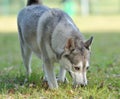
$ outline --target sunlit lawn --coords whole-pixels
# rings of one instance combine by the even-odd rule
[[[82,32],[94,32],[92,33],[97,32],[109,32],[107,31],[111,32],[111,33],[120,31],[120,27],[119,29],[120,23],[120,15],[114,15],[112,16],[89,16],[83,17],[81,16],[73,17],[73,19]],[[16,16],[1,16],[0,19],[0,31],[4,33],[17,32],[17,21],[16,23],[17,19]]]
[[[75,19],[76,23],[80,28],[86,38],[89,38],[91,35],[94,36],[94,39],[92,47],[91,60],[91,66],[88,72],[88,77],[89,83],[87,87],[86,87],[75,89],[72,88],[72,84],[70,76],[68,74],[67,77],[69,78],[70,82],[69,84],[61,84],[59,85],[59,89],[54,91],[53,90],[49,90],[45,88],[42,83],[42,78],[43,74],[41,66],[41,61],[33,55],[32,65],[33,73],[30,79],[29,83],[23,84],[25,77],[25,69],[23,65],[21,57],[19,44],[16,26],[16,21],[15,17],[11,17],[10,19],[7,17],[2,19],[0,18],[0,30],[0,84],[0,99],[34,99],[87,99],[120,99],[120,30],[119,25],[120,20],[118,16],[108,17],[109,18],[101,17],[95,17],[91,16],[90,18],[80,17],[80,19]],[[58,71],[58,66],[56,66],[56,71]],[[4,25],[1,25],[1,22],[4,23]]]
[[[88,76],[89,82],[88,86],[84,88],[73,89],[71,86],[71,82],[70,84],[64,84],[60,85],[58,90],[55,91],[47,90],[42,86],[42,74],[43,76],[41,65],[41,61],[34,56],[33,59],[32,63],[33,73],[31,79],[30,77],[30,82],[23,85],[25,73],[25,69],[22,63],[22,59],[21,59],[19,43],[17,34],[13,33],[11,33],[6,34],[0,34],[0,85],[0,98],[8,98],[12,97],[17,99],[20,98],[39,98],[41,99],[46,97],[46,99],[73,99],[73,98],[77,99],[81,98],[86,99],[90,98],[91,99],[119,99],[120,97],[120,49],[120,45],[119,40],[120,34],[116,33],[113,33],[109,34],[109,33],[85,34],[87,39],[90,35],[94,35],[94,41],[92,47],[91,67],[88,72]],[[69,80],[71,80],[69,76],[68,75]]]

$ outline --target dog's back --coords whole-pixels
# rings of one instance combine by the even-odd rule
[[[37,31],[37,27],[39,18],[41,17],[43,13],[45,13],[46,10],[47,12],[49,8],[42,5],[37,2],[36,2],[38,0],[29,0],[26,7],[21,10],[18,15],[18,26],[19,36],[21,44],[25,44],[32,45],[34,46],[30,46],[33,51],[34,49],[34,51],[39,53],[39,49],[38,49],[36,41]],[[31,1],[32,1],[31,3],[30,1]],[[33,1],[35,1],[34,3]]]
[[[44,6],[42,6],[39,2],[39,0],[28,0],[27,5],[27,6],[22,9],[19,13],[18,16],[18,27],[19,25],[21,30],[23,30],[21,31],[26,30],[26,27],[28,31],[30,31],[37,32],[32,30],[36,30],[39,17],[46,11],[48,10],[48,8]],[[22,28],[23,26],[24,28],[25,29]]]

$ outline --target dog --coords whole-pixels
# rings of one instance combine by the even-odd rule
[[[73,85],[77,86],[78,85],[83,85],[83,86],[87,85],[87,79],[86,74],[89,67],[90,55],[90,47],[92,43],[93,39],[92,35],[89,39],[85,41],[84,37],[77,27],[74,23],[70,16],[63,11],[59,9],[51,8],[44,6],[40,0],[28,0],[27,2],[27,6],[22,9],[19,13],[17,19],[18,28],[20,44],[21,46],[21,50],[23,61],[24,64],[26,68],[27,76],[29,77],[32,71],[31,70],[31,57],[32,53],[36,54],[36,56],[42,60],[43,64],[43,70],[50,89],[54,89],[58,88],[58,81],[64,82],[66,78],[66,72],[68,71],[70,74],[73,80]],[[59,63],[60,65],[60,71],[57,79],[54,70],[54,66],[53,66],[55,62]]]

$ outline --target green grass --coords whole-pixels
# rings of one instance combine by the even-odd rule
[[[45,84],[44,87],[42,83],[42,78],[43,74],[41,66],[41,61],[33,55],[32,66],[33,72],[31,77],[29,81],[30,82],[23,85],[23,84],[25,76],[25,69],[23,65],[21,57],[19,44],[18,37],[16,33],[4,33],[6,34],[0,33],[0,99],[52,99],[120,99],[120,40],[120,33],[116,32],[118,33],[97,33],[93,34],[89,33],[85,33],[86,38],[89,38],[90,34],[94,36],[94,41],[92,46],[91,61],[91,66],[87,74],[89,82],[88,86],[86,87],[74,89],[72,87],[72,81],[68,84],[60,84],[58,90],[49,90],[45,88]],[[70,81],[71,81],[71,78],[67,75]]]

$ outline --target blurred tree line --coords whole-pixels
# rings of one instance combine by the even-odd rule
[[[106,15],[111,14],[120,14],[120,0],[42,0],[44,4],[49,6],[50,7],[54,7],[59,8],[67,12],[68,14],[73,15],[87,15],[96,14],[94,15],[105,14],[103,15],[108,14]],[[28,0],[0,0],[0,15],[8,15],[17,14],[19,10],[25,6],[27,1]]]

